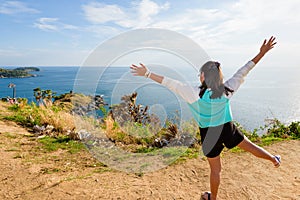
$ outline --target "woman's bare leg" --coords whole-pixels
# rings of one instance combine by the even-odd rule
[[[265,159],[271,161],[275,166],[279,164],[275,156],[271,154],[267,151],[261,147],[260,147],[253,143],[245,136],[244,140],[237,146],[240,147],[240,148],[251,153],[257,157]]]
[[[219,156],[212,158],[208,158],[208,160],[210,167],[211,172],[210,173],[210,182],[211,196],[211,200],[216,200],[217,196],[218,189],[220,184],[221,164],[221,161],[220,156]]]

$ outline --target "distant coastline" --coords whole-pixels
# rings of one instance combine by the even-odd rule
[[[13,97],[13,88],[6,87],[12,83],[16,85],[16,98],[27,98],[29,102],[35,101],[33,90],[39,87],[45,90],[50,89],[58,95],[66,93],[72,90],[76,93],[93,94],[99,94],[104,95],[105,102],[113,104],[119,100],[116,94],[124,93],[119,90],[120,86],[125,86],[121,80],[128,81],[128,88],[132,88],[133,92],[137,87],[140,94],[139,102],[151,106],[157,104],[161,104],[165,109],[166,114],[171,118],[178,108],[183,107],[182,111],[186,111],[186,104],[178,104],[177,98],[175,98],[172,92],[165,91],[164,88],[156,84],[143,85],[145,80],[142,79],[131,85],[135,81],[123,77],[124,74],[128,73],[128,69],[124,67],[116,67],[107,68],[105,71],[96,67],[90,68],[91,72],[86,74],[86,78],[79,79],[78,74],[80,71],[80,66],[33,66],[41,69],[36,72],[30,72],[38,76],[30,78],[0,78],[0,97]],[[269,67],[255,68],[256,73],[250,75],[246,81],[232,99],[232,110],[235,120],[241,123],[244,128],[248,130],[253,130],[265,125],[265,119],[277,118],[284,123],[289,123],[300,120],[300,103],[294,99],[300,99],[299,86],[300,88],[300,81],[299,76],[300,72],[300,68],[287,67],[283,76],[281,68],[273,68],[272,72]],[[96,74],[97,69],[103,73],[98,82],[92,82],[90,76]],[[228,77],[234,73],[234,69],[223,70]],[[0,68],[11,69],[17,68],[19,66],[0,66]],[[289,105],[290,109],[281,104],[285,101],[285,105]],[[274,79],[274,77],[280,77],[280,79]],[[156,111],[160,113],[161,109]]]
[[[35,77],[36,75],[29,72],[40,71],[40,69],[36,67],[18,67],[14,69],[8,69],[0,68],[0,78],[20,78]]]

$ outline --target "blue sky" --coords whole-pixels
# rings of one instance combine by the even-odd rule
[[[25,0],[21,1],[9,0],[0,0],[0,21],[1,25],[0,60],[0,66],[14,66],[18,65],[25,66],[66,66],[80,66],[92,50],[104,41],[126,31],[141,28],[161,28],[176,31],[189,37],[199,44],[212,58],[228,65],[240,65],[254,56],[257,52],[263,39],[273,35],[277,37],[279,43],[276,48],[265,58],[264,65],[277,67],[282,65],[295,66],[300,62],[298,51],[300,44],[298,37],[300,33],[300,0],[263,0],[187,0],[183,1],[165,0],[102,1],[98,0]]]

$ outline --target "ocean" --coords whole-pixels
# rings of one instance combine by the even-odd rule
[[[173,118],[177,116],[184,118],[191,116],[187,107],[183,101],[174,94],[161,86],[143,78],[139,77],[134,77],[130,74],[129,69],[124,67],[96,68],[90,68],[88,74],[83,74],[82,68],[76,67],[40,67],[40,72],[33,72],[38,76],[27,78],[8,78],[0,79],[0,97],[5,97],[12,96],[12,89],[7,86],[13,82],[16,86],[16,96],[26,98],[30,101],[34,101],[33,89],[38,87],[42,89],[50,89],[58,95],[72,91],[87,94],[98,94],[102,95],[108,104],[115,104],[120,102],[121,96],[137,91],[138,95],[137,103],[150,106],[150,112],[157,114],[163,120],[167,118]],[[265,120],[276,118],[285,123],[289,123],[293,121],[300,121],[300,105],[299,101],[300,97],[300,68],[276,68],[266,67],[262,68],[256,67],[246,78],[245,82],[231,100],[233,116],[235,121],[239,122],[242,126],[248,130],[253,130],[265,124]],[[236,69],[222,69],[226,79],[234,73]],[[191,81],[196,85],[196,81]]]

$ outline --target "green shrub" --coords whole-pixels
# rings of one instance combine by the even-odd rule
[[[50,107],[38,106],[33,103],[29,105],[21,106],[16,104],[9,107],[8,108],[9,111],[11,111],[9,115],[4,116],[4,119],[14,121],[18,123],[23,126],[31,128],[36,125],[42,126],[43,125],[49,125],[47,124],[54,126],[54,130],[58,133],[63,133],[68,131],[69,130],[73,130],[75,126],[74,124],[74,120],[73,116],[69,113],[63,110],[59,107],[54,105]]]
[[[292,122],[291,124],[287,125],[286,125],[282,123],[277,119],[274,119],[270,121],[270,123],[267,128],[267,134],[262,137],[272,137],[286,139],[300,139],[300,122]]]
[[[16,104],[14,104],[7,109],[13,112],[12,113],[12,114],[3,118],[14,121],[24,126],[28,127],[32,127],[35,125],[41,125],[41,114],[38,107],[34,104],[29,105],[22,107]]]

